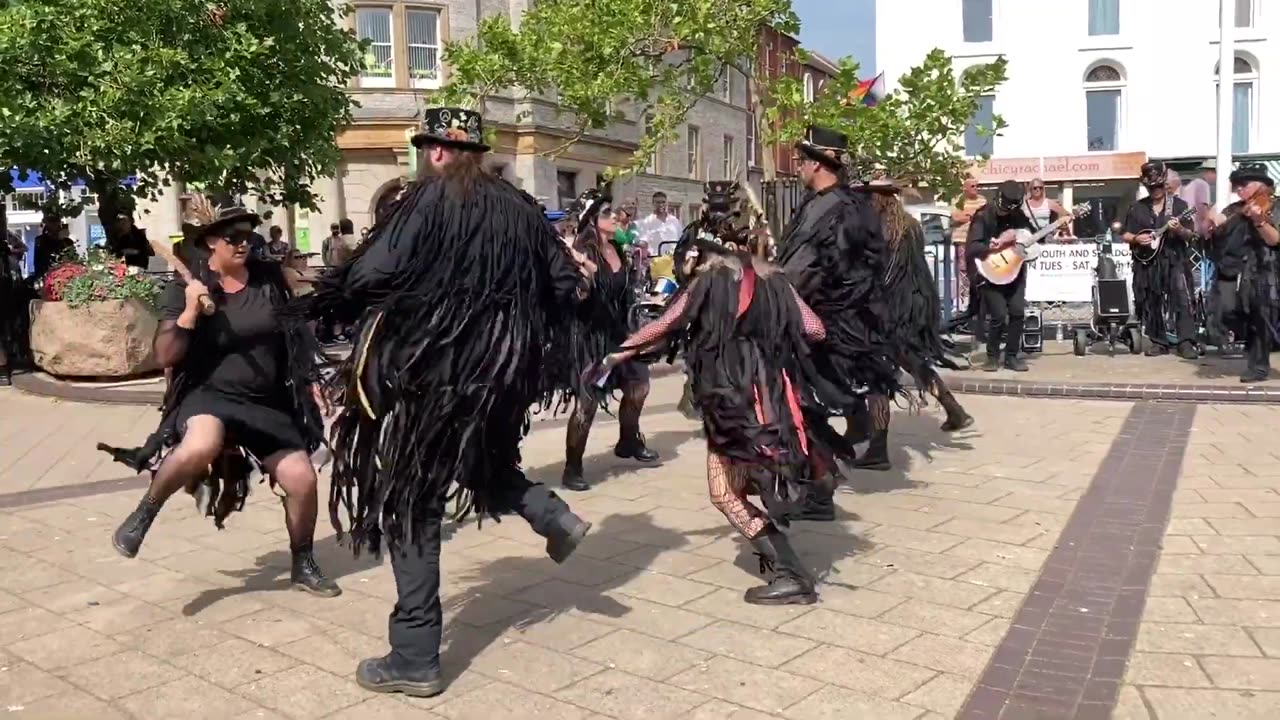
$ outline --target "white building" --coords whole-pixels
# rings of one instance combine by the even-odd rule
[[[972,131],[965,136],[968,152],[993,156],[981,178],[986,183],[1009,177],[1026,180],[1037,173],[1069,195],[1073,186],[1090,185],[1099,196],[1115,192],[1097,182],[1134,177],[1144,157],[1186,160],[1173,167],[1192,168],[1216,153],[1219,38],[1219,0],[876,0],[876,63],[892,88],[899,77],[934,48],[946,50],[960,69],[1006,56],[1009,77],[983,109],[1001,114],[1008,126],[998,138],[982,138]],[[1227,0],[1236,4],[1233,143],[1237,156],[1247,154],[1269,160],[1280,152],[1280,85],[1270,78],[1280,78],[1280,3],[1275,0]]]

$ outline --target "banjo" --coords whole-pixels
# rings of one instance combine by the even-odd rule
[[[998,252],[993,252],[976,264],[980,275],[989,282],[996,285],[1006,285],[1012,283],[1018,276],[1024,264],[1035,261],[1043,251],[1043,246],[1039,242],[1057,231],[1075,218],[1082,217],[1090,211],[1089,203],[1082,203],[1073,207],[1071,212],[1050,223],[1035,233],[1025,229],[1017,230],[1014,244]]]

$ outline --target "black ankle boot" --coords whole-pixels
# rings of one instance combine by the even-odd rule
[[[833,492],[828,492],[812,487],[807,494],[801,507],[796,515],[796,519],[800,520],[818,522],[830,522],[835,520],[835,510]]]
[[[646,446],[643,435],[638,432],[624,433],[614,449],[615,456],[626,459],[633,459],[642,463],[652,463],[660,460],[660,455]]]
[[[944,409],[946,413],[946,419],[940,429],[945,432],[954,432],[968,427],[974,424],[974,418],[967,413],[959,403],[949,389],[941,387],[938,394],[938,402]]]
[[[851,444],[858,444],[867,441],[871,434],[870,421],[870,416],[864,403],[858,409],[846,417],[847,426],[844,436],[847,442]]]
[[[571,461],[566,463],[563,471],[561,485],[566,490],[575,491],[579,492],[589,490],[591,486],[584,480],[581,462],[573,462]]]
[[[762,605],[814,604],[817,599],[815,588],[801,560],[790,545],[788,538],[771,524],[765,533],[752,540],[752,544],[760,558],[762,575],[772,569],[774,574],[772,580],[766,585],[748,589],[744,595],[744,601],[749,604]]]
[[[875,430],[872,435],[869,447],[865,454],[853,462],[853,466],[858,469],[881,471],[891,470],[891,462],[889,458],[887,447],[888,429],[884,430]]]
[[[10,369],[6,366],[0,368],[0,387],[7,387],[11,386],[11,374]]]
[[[582,519],[568,509],[567,504],[556,518],[550,532],[546,537],[546,551],[548,556],[558,564],[565,562],[576,549],[593,525]]]
[[[356,674],[357,683],[364,689],[381,693],[401,693],[414,697],[433,697],[442,693],[446,687],[438,662],[424,667],[408,667],[392,655],[382,657],[367,659],[360,662]]]
[[[317,596],[330,598],[340,596],[343,592],[336,583],[325,576],[315,560],[310,543],[292,550],[291,584],[294,589],[307,592]]]
[[[160,511],[161,505],[153,501],[149,496],[141,501],[137,507],[116,530],[112,539],[113,545],[120,554],[128,558],[135,558],[152,524]]]

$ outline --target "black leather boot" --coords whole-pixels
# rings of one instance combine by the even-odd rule
[[[821,489],[813,485],[806,494],[803,504],[796,515],[796,519],[800,520],[818,522],[830,522],[835,520],[834,490]]]
[[[294,589],[307,592],[322,597],[336,597],[342,594],[342,590],[336,583],[325,576],[319,567],[314,557],[311,543],[307,544],[292,550],[291,584]]]
[[[120,554],[128,558],[135,558],[150,528],[161,508],[161,504],[155,502],[149,497],[145,497],[136,508],[115,531],[112,539],[113,545]]]
[[[431,697],[441,694],[445,688],[445,682],[438,663],[421,667],[409,667],[402,661],[398,661],[393,654],[384,657],[367,659],[360,662],[357,669],[356,678],[359,685],[367,690],[382,693],[401,693],[414,697]]]
[[[576,549],[593,525],[589,522],[585,521],[572,512],[566,508],[558,515],[550,532],[546,538],[546,551],[548,556],[558,564],[565,562]]]
[[[643,435],[637,431],[630,433],[624,433],[615,447],[614,452],[616,457],[627,459],[633,459],[642,463],[654,463],[660,459],[660,455],[646,446]]]
[[[812,604],[816,602],[817,596],[813,583],[804,567],[803,563],[791,546],[788,537],[771,524],[766,532],[751,541],[761,562],[762,575],[772,569],[774,578],[766,585],[750,588],[744,593],[744,601],[749,604],[766,605]]]
[[[945,432],[954,432],[968,427],[974,424],[975,420],[963,408],[949,389],[940,385],[941,381],[937,379],[938,385],[938,401],[946,413],[946,419],[940,429]]]
[[[562,488],[572,491],[585,491],[591,488],[584,478],[581,462],[567,461],[563,471],[561,484]]]
[[[873,431],[868,450],[859,458],[853,462],[853,466],[858,469],[881,471],[887,471],[891,469],[891,463],[888,453],[887,445],[888,429]]]

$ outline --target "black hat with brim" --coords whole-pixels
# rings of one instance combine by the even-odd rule
[[[246,223],[252,228],[256,228],[261,222],[260,216],[255,212],[241,206],[220,209],[215,220],[207,225],[199,226],[196,231],[196,236],[202,240],[212,236],[224,237],[227,229],[237,224]]]
[[[885,178],[879,178],[856,185],[854,185],[852,189],[858,192],[880,194],[898,194],[902,192],[902,188],[892,180]]]
[[[849,139],[843,134],[826,128],[812,127],[807,130],[805,138],[796,142],[795,148],[806,157],[819,163],[830,169],[838,171],[844,167],[843,156],[847,149]]]
[[[424,113],[417,133],[413,136],[411,141],[414,146],[420,148],[435,145],[475,152],[487,152],[491,148],[483,141],[483,117],[477,112],[460,108],[429,108]]]
[[[1229,178],[1229,182],[1234,186],[1240,186],[1252,182],[1260,182],[1274,189],[1275,184],[1264,165],[1256,164],[1250,164],[1248,165],[1242,165],[1232,172]]]
[[[1006,180],[999,187],[997,195],[997,202],[1003,209],[1013,209],[1020,205],[1024,198],[1024,192],[1022,184],[1015,180]]]

